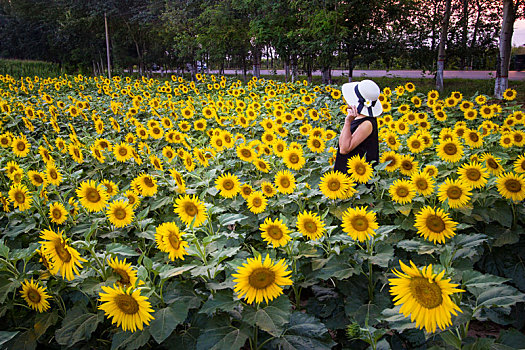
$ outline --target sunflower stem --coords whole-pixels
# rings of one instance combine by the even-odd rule
[[[367,239],[369,240],[366,240],[366,252],[368,256],[368,269],[367,278],[369,283],[368,284],[368,288],[369,302],[372,303],[374,299],[374,291],[373,272],[373,268],[372,263],[370,258],[372,257],[374,247],[371,239]]]

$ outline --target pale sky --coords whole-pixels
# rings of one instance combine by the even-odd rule
[[[514,28],[514,31],[512,41],[513,46],[521,46],[525,45],[525,20],[516,20]]]

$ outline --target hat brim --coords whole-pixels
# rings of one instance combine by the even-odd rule
[[[344,99],[348,105],[353,106],[358,106],[359,100],[355,92],[355,87],[359,82],[353,82],[351,83],[347,83],[343,84],[342,89],[342,94]],[[372,115],[369,115],[369,111],[366,107],[361,110],[360,114],[367,116],[377,117],[383,113],[383,108],[381,102],[378,100],[372,108]]]

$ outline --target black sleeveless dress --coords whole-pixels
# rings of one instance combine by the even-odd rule
[[[348,154],[341,154],[338,146],[334,169],[345,174],[348,172],[347,162],[352,156],[359,155],[365,158],[367,162],[373,165],[379,163],[379,153],[378,130],[377,121],[376,117],[366,117],[364,118],[352,120],[350,127],[352,135],[358,127],[366,120],[370,121],[372,125],[372,133]]]

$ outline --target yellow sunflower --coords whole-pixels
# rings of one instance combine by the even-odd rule
[[[414,226],[418,229],[418,233],[425,238],[425,239],[434,243],[445,243],[445,240],[454,236],[455,236],[455,229],[458,223],[451,220],[448,213],[445,213],[442,209],[438,208],[436,209],[426,205],[418,214],[415,215],[415,222]]]
[[[459,285],[450,283],[450,279],[444,279],[445,269],[438,274],[433,273],[432,265],[425,266],[421,269],[417,268],[414,263],[410,260],[411,268],[400,261],[400,265],[403,272],[400,272],[394,269],[393,272],[398,277],[389,279],[390,287],[390,294],[394,296],[394,305],[402,305],[400,311],[406,318],[410,315],[411,321],[416,321],[416,325],[420,330],[424,327],[427,332],[434,333],[437,327],[443,330],[448,326],[452,325],[451,314],[457,316],[457,312],[462,312],[458,306],[450,299],[450,295],[459,292],[465,291],[455,287]]]
[[[193,227],[199,227],[205,222],[207,218],[207,214],[205,205],[194,195],[190,197],[189,195],[185,195],[178,198],[175,203],[175,207],[174,211],[178,214],[180,219],[187,225],[189,225],[193,223]]]
[[[406,180],[402,179],[396,179],[393,183],[389,188],[389,192],[391,196],[394,201],[400,204],[404,204],[412,202],[412,200],[416,194],[416,188],[414,184]]]
[[[472,162],[463,164],[457,171],[461,180],[472,188],[481,188],[485,186],[488,180],[489,175],[486,168],[479,163],[474,161]]]
[[[379,227],[376,218],[376,213],[372,211],[367,211],[367,207],[356,207],[354,208],[349,208],[342,214],[342,230],[345,232],[355,240],[362,242],[375,236],[375,230]]]
[[[232,174],[228,172],[228,173],[219,176],[215,181],[217,190],[220,190],[220,195],[226,198],[233,198],[239,193],[240,189],[240,182],[237,176]]]
[[[30,193],[25,185],[18,183],[20,184],[15,184],[10,187],[9,193],[9,198],[13,204],[15,208],[19,208],[20,211],[24,211],[30,208],[33,200],[32,198],[32,194]]]
[[[348,169],[348,173],[351,179],[359,183],[366,183],[372,178],[373,174],[373,169],[371,165],[367,162],[366,162],[365,158],[358,155],[356,155],[348,159],[347,165]]]
[[[40,232],[40,237],[44,241],[40,241],[42,253],[51,264],[52,268],[51,270],[57,273],[61,273],[62,277],[68,280],[73,280],[75,275],[79,274],[78,268],[82,268],[81,262],[86,262],[86,260],[81,257],[77,250],[67,244],[60,230],[56,233],[48,228]]]
[[[68,216],[68,212],[65,208],[63,204],[58,202],[55,202],[50,205],[49,210],[49,216],[52,222],[60,225],[66,221]]]
[[[179,259],[184,260],[184,257],[187,253],[185,249],[188,247],[188,243],[182,239],[182,233],[174,222],[167,222],[158,226],[156,229],[155,240],[156,238],[157,247],[162,251],[168,253],[171,260]]]
[[[412,134],[407,140],[407,145],[408,147],[412,153],[420,153],[424,150],[425,146],[425,143],[423,139],[417,134]]]
[[[299,170],[305,165],[306,161],[301,150],[291,148],[284,151],[283,157],[283,161],[286,166],[291,169],[295,170]]]
[[[249,162],[253,161],[255,159],[256,155],[253,149],[244,144],[242,144],[237,147],[236,152],[239,158],[244,161]]]
[[[186,189],[186,185],[184,180],[182,176],[177,170],[173,169],[171,169],[170,172],[171,177],[174,179],[177,186],[177,192],[180,193],[185,193]]]
[[[296,224],[298,231],[311,240],[316,240],[323,236],[323,235],[326,230],[324,226],[324,223],[321,219],[318,214],[306,211],[304,211],[298,215]]]
[[[123,193],[123,194],[127,199],[129,204],[131,205],[133,209],[136,209],[140,203],[140,199],[137,194],[133,191],[131,190],[129,190]]]
[[[491,173],[495,175],[499,175],[504,170],[502,166],[499,162],[501,161],[501,159],[493,156],[489,153],[484,152],[486,153],[481,154],[480,159],[480,160],[486,164],[487,168]]]
[[[348,176],[338,171],[331,171],[322,175],[319,185],[321,192],[327,197],[331,199],[344,199],[348,189],[350,188],[355,191],[353,187],[354,183]]]
[[[519,174],[525,173],[525,154],[519,156],[518,157],[514,162],[514,171]]]
[[[128,144],[124,142],[123,142],[113,146],[113,153],[115,157],[115,159],[119,162],[124,162],[133,157],[132,150],[131,146]]]
[[[252,213],[257,214],[262,213],[265,209],[267,205],[267,200],[263,194],[261,192],[257,191],[252,191],[251,193],[246,199],[247,204],[249,209]]]
[[[515,174],[510,172],[500,174],[497,179],[497,188],[499,193],[505,198],[510,199],[514,201],[522,201],[525,197],[525,177],[520,174]]]
[[[45,179],[46,175],[43,173],[31,170],[29,171],[28,172],[28,177],[33,185],[36,186],[44,185],[45,188],[46,179],[45,181]]]
[[[140,289],[133,290],[133,286],[125,289],[116,285],[112,287],[102,286],[102,291],[99,295],[99,300],[101,304],[98,309],[103,310],[106,316],[112,318],[112,323],[115,323],[125,331],[129,330],[134,333],[137,329],[142,330],[144,324],[148,325],[154,318],[151,314],[155,311],[152,309],[147,297],[140,295]]]
[[[290,171],[286,170],[283,170],[278,172],[275,176],[275,182],[278,191],[285,194],[292,194],[296,186],[296,181],[294,176]]]
[[[282,286],[292,285],[292,281],[290,277],[291,271],[290,272],[284,258],[274,264],[268,254],[263,262],[260,255],[255,258],[248,258],[246,263],[239,267],[233,275],[235,284],[234,290],[240,298],[244,298],[250,305],[254,301],[258,304],[264,301],[268,302],[281,295],[283,291]]]
[[[415,188],[417,192],[424,196],[428,196],[434,193],[434,188],[435,184],[434,180],[428,173],[424,172],[418,172],[411,175],[411,181]]]
[[[158,189],[157,181],[150,175],[146,174],[141,174],[137,179],[137,185],[141,195],[146,197],[147,196],[152,196],[156,194]]]
[[[46,311],[51,307],[48,300],[50,297],[46,290],[47,288],[39,285],[38,282],[34,282],[32,277],[30,282],[26,278],[22,284],[22,289],[20,292],[21,295],[28,305],[28,306],[37,311],[41,313]]]
[[[127,263],[126,259],[120,260],[116,257],[114,258],[109,258],[107,261],[108,265],[112,268],[114,273],[121,277],[116,281],[117,285],[124,288],[129,287],[135,287],[138,281],[137,272],[131,268],[131,262]]]
[[[454,139],[452,140],[448,140],[440,142],[436,148],[437,154],[442,160],[453,163],[460,161],[464,154],[462,145]]]
[[[104,179],[104,180],[101,181],[102,185],[105,187],[106,191],[106,192],[110,197],[115,195],[118,193],[119,189],[118,190],[118,185],[116,184],[112,181]]]
[[[274,197],[277,192],[277,191],[272,183],[267,181],[263,181],[261,184],[261,189],[264,195],[269,198]]]
[[[261,235],[264,241],[272,244],[274,248],[285,246],[290,239],[289,231],[285,224],[279,219],[273,221],[269,218],[266,218],[263,224],[260,225]]]
[[[21,134],[19,137],[14,137],[11,143],[12,150],[14,155],[18,157],[26,157],[29,152],[31,148],[30,144],[27,140],[26,136]]]
[[[445,202],[445,200],[448,200],[448,204],[450,208],[460,208],[465,207],[469,200],[471,195],[470,186],[464,182],[460,180],[454,180],[447,178],[444,183],[439,186],[438,193],[438,197],[441,202]]]
[[[90,212],[98,212],[103,210],[107,204],[108,196],[106,191],[102,184],[97,184],[92,180],[88,180],[81,183],[79,188],[77,188],[76,192],[81,204]]]
[[[324,141],[323,139],[319,137],[312,136],[308,138],[307,145],[310,150],[315,153],[320,153],[324,151],[326,146]]]
[[[392,172],[399,168],[399,167],[401,163],[399,155],[396,152],[392,151],[386,151],[388,152],[383,152],[383,154],[381,154],[381,158],[378,160],[382,163],[388,163],[388,164],[385,169],[386,171],[391,172]]]
[[[107,209],[106,214],[110,222],[117,227],[124,227],[130,224],[133,220],[134,216],[133,209],[132,205],[127,202],[129,201],[123,200],[117,200],[109,204]]]
[[[404,154],[399,156],[400,160],[399,170],[403,175],[410,176],[414,173],[418,171],[419,162],[415,161],[413,157],[409,155]]]

